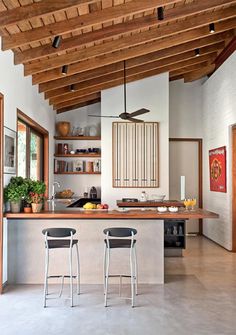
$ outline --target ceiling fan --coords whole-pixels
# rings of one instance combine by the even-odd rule
[[[126,95],[127,94],[126,89],[126,64],[124,59],[124,112],[122,113],[118,116],[114,116],[96,115],[87,115],[90,117],[98,117],[103,118],[101,117],[108,118],[120,118],[120,119],[129,121],[134,122],[144,122],[143,120],[137,119],[134,117],[147,113],[151,111],[145,108],[142,108],[138,110],[131,113],[129,113],[127,112]]]

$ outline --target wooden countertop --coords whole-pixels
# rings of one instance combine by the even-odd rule
[[[184,207],[184,205],[182,201],[172,200],[156,201],[148,201],[144,202],[138,201],[133,202],[131,201],[127,201],[117,200],[117,206],[120,207],[158,207],[165,206],[169,207],[171,206],[180,207]]]
[[[137,219],[141,220],[170,219],[196,219],[213,218],[217,218],[220,216],[218,214],[205,210],[201,209],[197,209],[193,211],[189,211],[181,210],[176,213],[164,212],[166,213],[160,213],[155,210],[141,210],[137,209],[135,210],[124,211],[114,210],[109,211],[103,210],[88,210],[80,211],[82,210],[48,211],[43,211],[39,213],[5,213],[5,217],[9,219],[81,219],[79,220],[87,219],[91,220],[96,219],[103,219],[108,220],[119,219],[128,220]]]

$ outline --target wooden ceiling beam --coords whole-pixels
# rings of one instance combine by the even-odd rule
[[[15,64],[25,63],[37,59],[41,59],[44,57],[55,55],[60,52],[73,49],[79,47],[83,47],[87,44],[97,41],[104,40],[115,37],[122,34],[135,31],[143,28],[166,24],[166,22],[170,22],[190,15],[195,15],[201,13],[205,10],[215,9],[229,3],[233,2],[229,0],[209,0],[202,2],[202,0],[197,1],[189,4],[168,9],[165,10],[165,18],[161,21],[157,20],[156,15],[149,15],[106,27],[102,29],[96,30],[69,38],[63,40],[63,41],[58,49],[53,48],[51,44],[44,45],[39,47],[29,49],[22,52],[15,52],[14,59]]]
[[[236,37],[234,37],[226,47],[218,56],[215,62],[216,66],[216,69],[218,69],[231,55],[236,49]]]
[[[63,102],[57,105],[59,106],[58,109],[59,109],[70,106],[75,105],[89,101],[101,98],[101,95],[100,90],[99,92],[93,93],[88,95],[80,96],[76,98],[69,100]],[[72,100],[72,104],[71,102]]]
[[[203,62],[196,64],[198,63],[191,65],[185,64],[187,65],[181,68],[170,72],[170,76],[178,76],[183,74],[184,76],[189,72],[191,72],[197,70],[201,70],[201,69],[206,67],[210,65],[212,65],[212,61],[209,62],[205,61],[207,62]]]
[[[159,60],[176,55],[184,53],[190,51],[190,52],[196,48],[200,48],[200,51],[203,55],[214,51],[223,49],[225,45],[224,41],[226,37],[225,33],[221,34],[213,35],[196,41],[192,41],[184,44],[156,52],[151,53],[146,55],[130,59],[126,61],[126,68],[128,69],[132,67],[150,62],[159,59]],[[94,79],[103,76],[108,73],[114,73],[123,70],[123,62],[119,62],[113,64],[107,65],[103,67],[79,73],[71,76],[67,76],[63,78],[39,84],[39,91],[40,93],[49,91],[81,82],[91,79]],[[217,40],[214,38],[217,37]]]
[[[205,67],[198,69],[195,70],[190,72],[183,75],[184,77],[184,82],[186,83],[191,82],[197,80],[214,72],[216,67],[215,64],[210,64]]]
[[[117,19],[140,13],[146,11],[151,10],[157,7],[180,2],[183,0],[150,0],[146,1],[140,0],[136,0],[127,3],[111,7],[106,8],[102,10],[95,11],[91,13],[79,16],[75,18],[70,19],[58,22],[41,27],[7,36],[4,37],[2,43],[2,50],[12,49],[23,45],[49,38],[52,36],[60,35],[69,33],[73,31],[79,30],[91,27],[95,25],[108,22]]]
[[[159,40],[155,41],[145,44],[145,47],[142,45],[120,51],[114,52],[110,54],[102,55],[99,57],[77,63],[70,65],[68,71],[68,75],[73,75],[73,74],[94,69],[107,65],[128,59],[144,55],[150,53],[154,52],[159,51],[164,53],[165,49],[172,47],[175,45],[180,45],[194,40],[198,41],[202,38],[206,37],[210,37],[208,27],[203,27],[190,31],[171,37],[167,37],[160,41]],[[61,73],[61,68],[57,68],[52,70],[46,71],[33,75],[33,84],[43,83],[44,82],[61,78],[64,76]],[[217,32],[221,32],[226,30],[233,29],[236,25],[236,19],[226,21],[217,24]],[[217,42],[217,37],[218,33],[217,33],[212,36],[215,42]],[[229,32],[229,36],[233,37],[233,33]]]
[[[98,45],[86,48],[85,49],[65,54],[52,58],[27,64],[25,64],[24,71],[25,75],[30,75],[49,70],[62,66],[65,64],[70,64],[77,63],[81,61],[96,57],[116,51],[137,46],[141,44],[151,42],[157,40],[160,46],[165,45],[164,41],[166,42],[171,40],[172,45],[176,45],[175,40],[181,39],[180,34],[186,32],[191,40],[196,36],[197,28],[202,27],[205,33],[209,34],[209,29],[208,24],[215,21],[223,21],[216,24],[214,29],[218,30],[218,25],[223,25],[228,19],[232,19],[233,17],[236,24],[236,6],[216,11],[212,13],[207,13],[200,16],[190,17],[183,21],[177,22],[170,25],[162,26],[156,29],[153,29],[130,36],[114,40]],[[145,48],[143,48],[143,53],[145,53]]]
[[[169,77],[169,81],[171,82],[172,81],[183,79],[184,79],[184,76],[182,75],[178,75],[180,76],[173,76]]]
[[[62,0],[58,1],[52,0],[41,0],[40,2],[36,2],[31,4],[22,6],[5,11],[0,13],[0,29],[10,25],[15,25],[23,21],[36,18],[43,17],[50,14],[54,14],[60,11],[66,10],[70,8],[77,7],[84,4],[89,4],[97,2],[99,0]]]
[[[57,113],[58,114],[66,112],[77,109],[87,106],[100,102],[101,100],[102,99],[98,98],[93,100],[83,102],[75,105],[73,105],[59,109],[56,111]]]
[[[162,67],[164,66],[181,62],[184,60],[195,60],[196,62],[207,60],[212,56],[214,60],[217,56],[217,52],[205,53],[205,55],[201,49],[201,56],[196,57],[194,50],[182,54],[168,57],[162,60],[158,60],[134,67],[130,69],[126,68],[126,77],[131,76],[137,73],[145,72],[153,69],[154,68]],[[122,79],[124,75],[123,69],[120,71],[113,73],[109,73],[97,78],[95,78],[81,82],[82,83],[73,84],[75,91],[94,86],[96,86],[101,83],[106,82],[112,81],[116,79]],[[62,97],[65,93],[66,94],[70,93],[70,86],[59,88],[45,93],[45,99],[50,99],[58,96]]]
[[[207,58],[203,57],[197,57],[193,59],[187,60],[173,64],[155,68],[139,73],[132,74],[126,78],[127,82],[131,82],[137,80],[141,78],[145,78],[149,76],[172,71],[183,68],[185,66],[190,66],[194,64],[203,63],[208,63],[213,61],[215,57],[210,56]],[[118,78],[108,82],[102,83],[98,83],[98,85],[84,88],[72,93],[68,93],[61,96],[56,97],[49,100],[49,103],[54,105],[54,109],[57,109],[57,105],[61,103],[66,101],[75,99],[83,96],[86,94],[90,94],[98,92],[102,90],[117,86],[122,85],[124,81],[122,77],[121,79]]]

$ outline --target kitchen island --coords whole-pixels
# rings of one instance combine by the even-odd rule
[[[76,208],[72,208],[68,209],[64,203],[57,203],[52,205],[49,201],[41,213],[5,213],[8,220],[8,236],[9,244],[8,255],[9,266],[8,281],[11,283],[31,284],[36,283],[43,283],[44,267],[44,238],[42,234],[43,229],[49,227],[68,227],[75,228],[77,232],[75,238],[79,238],[79,244],[81,267],[81,282],[88,284],[103,284],[103,254],[104,240],[103,229],[109,227],[120,227],[120,226],[136,228],[138,230],[137,239],[137,248],[139,283],[156,284],[164,284],[164,219],[183,219],[187,220],[192,218],[201,219],[206,218],[217,219],[219,215],[202,209],[197,209],[194,211],[188,211],[180,210],[176,213],[158,213],[156,210],[148,209],[143,210],[139,209],[126,211],[124,210],[83,210]],[[68,272],[67,254],[61,250],[52,251],[53,261],[52,259],[50,271],[54,274],[64,273]],[[118,253],[114,252],[111,268],[111,273],[129,273],[129,264],[124,264],[124,260],[128,251],[120,249]],[[110,282],[117,283],[115,279]]]

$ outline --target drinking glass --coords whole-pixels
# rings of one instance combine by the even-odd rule
[[[189,201],[189,199],[184,199],[185,212],[186,211],[188,211]]]
[[[197,203],[196,198],[192,198],[194,199],[191,199],[191,210],[193,211],[196,205],[196,201]]]

